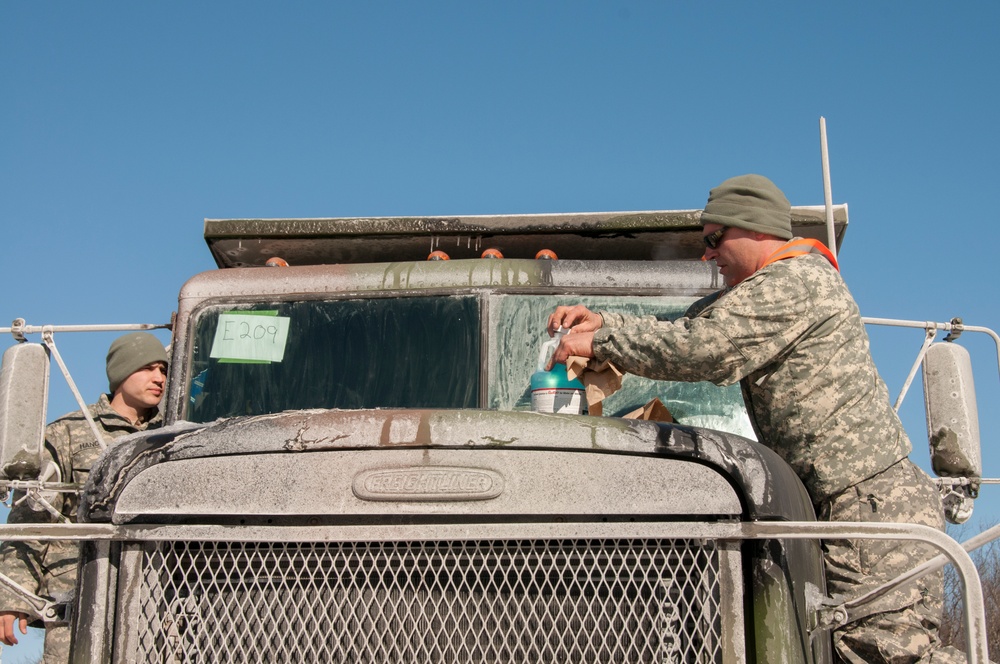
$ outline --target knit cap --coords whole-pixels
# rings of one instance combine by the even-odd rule
[[[163,345],[154,335],[144,332],[135,332],[120,337],[112,343],[107,354],[106,369],[110,389],[112,393],[134,372],[152,363],[159,362],[169,365],[168,359]]]
[[[702,224],[713,223],[729,227],[736,227],[775,236],[785,240],[792,239],[790,205],[788,200],[772,181],[762,175],[748,174],[728,179],[710,191],[708,201],[701,216]]]

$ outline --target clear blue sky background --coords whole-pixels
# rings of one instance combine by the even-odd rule
[[[0,3],[0,209],[5,275],[0,291],[0,326],[19,316],[34,324],[167,322],[185,278],[214,266],[200,234],[204,217],[301,217],[681,209],[702,207],[710,187],[733,175],[756,171],[772,178],[796,205],[823,204],[818,117],[827,117],[834,200],[850,204],[851,222],[842,253],[842,270],[865,315],[943,321],[961,315],[968,324],[1000,328],[997,301],[999,141],[997,128],[1000,2],[812,2],[536,2],[320,2]],[[962,338],[976,362],[986,475],[1000,475],[996,438],[1000,393],[995,345],[971,335]],[[83,392],[90,402],[105,388],[104,353],[114,335],[66,335],[56,338]],[[895,397],[922,339],[921,331],[872,332],[874,355]],[[902,409],[921,466],[928,467],[920,392],[915,391]],[[1000,487],[985,487],[974,521],[1000,517]],[[59,375],[54,374],[50,418],[76,408]],[[5,653],[4,662],[28,655],[36,644]]]

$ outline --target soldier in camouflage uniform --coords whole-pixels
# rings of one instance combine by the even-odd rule
[[[548,321],[550,334],[559,327],[570,328],[552,359],[563,363],[570,354],[611,361],[626,372],[661,380],[708,381],[727,386],[739,381],[759,440],[776,451],[796,472],[806,486],[820,520],[917,523],[944,529],[940,493],[927,475],[907,459],[911,446],[871,358],[868,338],[857,307],[837,269],[835,257],[819,242],[792,237],[789,201],[771,181],[759,175],[736,176],[712,190],[701,218],[707,259],[716,261],[727,288],[695,303],[683,317],[673,322],[606,312],[594,313],[582,306],[557,308]],[[836,652],[843,662],[932,662],[966,661],[960,652],[940,646],[937,633],[941,610],[941,578],[938,574],[887,595],[833,634]],[[857,597],[894,578],[937,551],[926,545],[878,540],[823,541],[828,593],[846,599]]]
[[[151,334],[140,332],[123,336],[113,342],[107,356],[107,372],[111,394],[103,394],[88,410],[107,445],[127,434],[159,426],[163,419],[158,407],[164,391],[168,361],[163,345]],[[77,577],[78,545],[71,541],[11,542],[0,545],[0,570],[32,593],[51,600],[64,601],[73,593]],[[50,461],[58,473],[50,473],[49,481],[84,484],[102,449],[82,412],[78,411],[59,418],[46,428],[43,467]],[[38,618],[28,604],[5,589],[0,589],[0,642],[9,646],[17,643],[17,631],[25,635],[28,622]],[[70,631],[67,625],[46,628],[44,664],[68,663],[70,652]],[[35,510],[28,500],[12,507],[7,523],[54,523],[57,519],[39,504]],[[48,502],[68,521],[76,523],[78,499],[75,494],[54,493]]]

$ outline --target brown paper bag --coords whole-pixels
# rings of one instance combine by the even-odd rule
[[[585,386],[589,414],[595,416],[601,416],[603,412],[603,400],[621,388],[623,373],[609,361],[599,362],[595,360],[577,356],[570,356],[566,363],[568,377],[572,380],[578,378]]]
[[[636,419],[669,423],[676,422],[670,412],[660,400],[659,398],[654,398],[641,407],[623,416],[626,419]]]

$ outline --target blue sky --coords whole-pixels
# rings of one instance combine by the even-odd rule
[[[841,256],[843,274],[866,316],[945,321],[960,315],[969,324],[1000,328],[996,297],[998,229],[998,85],[1000,2],[621,2],[576,0],[560,2],[322,2],[0,3],[0,209],[6,276],[0,289],[0,326],[19,316],[34,324],[167,322],[185,278],[214,266],[200,234],[205,217],[306,217],[681,209],[702,207],[709,189],[730,176],[754,171],[767,175],[798,205],[823,204],[818,121],[827,117],[834,201],[850,205],[851,222]],[[1000,381],[993,341],[966,336],[975,363],[986,475],[1000,476],[996,436],[1000,421]],[[104,389],[103,356],[114,335],[66,335],[56,340],[88,401]],[[872,331],[873,353],[895,397],[923,337],[912,331]],[[920,464],[928,467],[920,392],[913,392],[901,411]],[[974,521],[1000,519],[1000,487],[985,487]],[[53,376],[51,418],[76,408],[60,377]]]

